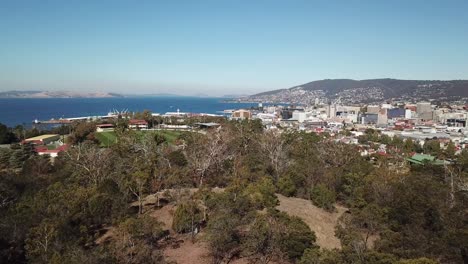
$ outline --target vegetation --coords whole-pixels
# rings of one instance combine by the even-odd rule
[[[165,263],[164,254],[169,233],[157,219],[160,193],[166,193],[174,207],[172,228],[182,236],[187,232],[195,243],[206,243],[213,263],[225,263],[239,258],[258,263],[428,263],[463,263],[468,261],[467,185],[468,179],[468,150],[456,156],[450,148],[439,150],[432,142],[427,149],[452,158],[453,164],[438,167],[429,165],[413,166],[404,165],[404,156],[382,157],[377,163],[357,155],[354,146],[335,142],[329,135],[286,131],[264,131],[260,121],[224,121],[222,127],[202,133],[147,133],[126,129],[124,124],[113,133],[113,144],[105,145],[100,137],[111,137],[109,133],[96,133],[89,124],[76,124],[70,136],[71,148],[53,160],[35,154],[30,145],[14,145],[9,149],[0,148],[0,263]],[[275,210],[278,203],[277,193],[305,199],[326,210],[333,211],[337,203],[348,208],[336,227],[336,237],[341,241],[341,248],[332,250],[319,247],[315,234],[302,219]],[[376,139],[368,138],[366,142],[384,140],[410,151],[415,146],[412,142],[383,138],[375,133]],[[181,193],[183,188],[195,188],[185,199]],[[147,199],[148,194],[157,197],[158,201],[151,205]],[[110,238],[102,243],[103,234]],[[394,164],[403,164],[404,170]]]

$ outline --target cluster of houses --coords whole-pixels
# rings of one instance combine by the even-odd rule
[[[62,139],[60,135],[56,134],[46,134],[26,139],[21,142],[23,144],[32,144],[36,153],[40,155],[48,155],[53,158],[57,157],[59,152],[65,151],[69,148],[69,144],[64,144]]]
[[[376,130],[390,138],[398,137],[404,140],[409,139],[423,146],[428,139],[439,140],[441,148],[445,148],[449,142],[453,142],[459,152],[468,145],[468,129],[467,125],[468,113],[468,106],[462,105],[455,105],[440,107],[433,105],[429,102],[420,102],[415,104],[411,103],[401,103],[373,105],[345,105],[333,104],[304,106],[282,105],[270,105],[264,106],[260,104],[256,107],[249,109],[225,110],[223,115],[185,113],[179,111],[162,114],[151,114],[155,116],[174,118],[181,120],[195,116],[226,116],[232,120],[253,119],[260,119],[267,129],[275,129],[280,128],[298,130],[308,132],[322,133],[326,132],[338,141],[349,144],[359,144],[358,139],[370,128]],[[34,144],[36,151],[41,155],[47,154],[53,156],[69,148],[60,139],[59,135],[43,135],[38,137],[31,138],[24,141]],[[190,130],[194,128],[206,129],[220,126],[220,123],[197,123],[190,126],[176,123],[158,125],[157,129],[169,129]],[[146,120],[138,119],[128,119],[128,128],[138,130],[146,130],[152,127]],[[388,150],[383,143],[378,149],[361,146],[361,155],[370,155],[375,153],[386,154]],[[96,132],[113,131],[115,125],[110,123],[96,125]],[[345,130],[350,133],[339,133]]]
[[[389,104],[349,106],[333,104],[305,106],[288,106],[274,105],[264,106],[260,104],[256,108],[233,111],[231,119],[238,119],[248,118],[260,119],[265,126],[270,129],[282,128],[319,133],[327,132],[337,141],[349,144],[355,144],[361,146],[361,155],[370,155],[375,153],[386,155],[388,151],[387,146],[382,144],[376,149],[360,145],[358,139],[369,129],[376,130],[390,138],[398,137],[403,140],[410,139],[422,147],[429,140],[438,140],[442,149],[446,148],[449,142],[453,142],[458,153],[468,145],[468,128],[467,124],[468,114],[468,106],[462,105],[455,105],[440,107],[433,105],[429,102],[401,103]],[[348,135],[339,132],[344,130],[349,131]]]

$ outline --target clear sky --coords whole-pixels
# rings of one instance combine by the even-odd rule
[[[344,0],[340,1],[290,0],[245,1],[223,0],[208,1],[200,0],[183,1],[173,0],[162,1],[118,0],[56,0],[1,0],[0,5],[0,91],[13,90],[54,90],[113,91],[123,93],[171,93],[191,95],[201,93],[216,95],[252,93],[274,89],[285,88],[315,80],[330,78],[368,79],[385,77],[407,79],[468,79],[468,0]]]

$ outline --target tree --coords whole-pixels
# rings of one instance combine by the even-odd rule
[[[239,218],[226,215],[222,216],[218,215],[210,219],[208,223],[207,230],[207,237],[211,253],[214,259],[214,263],[220,263],[225,259],[229,260],[238,253],[240,244]]]
[[[444,154],[445,158],[452,159],[455,157],[456,149],[455,144],[451,141],[450,141],[447,146],[444,152]]]
[[[403,148],[406,153],[410,153],[416,151],[415,147],[415,143],[414,142],[411,138],[407,138],[404,142],[404,144]]]
[[[115,256],[116,256],[119,263],[161,263],[162,257],[160,253],[154,250],[154,246],[156,246],[158,240],[168,234],[162,230],[160,223],[150,216],[146,215],[138,218],[128,218],[118,225],[115,231],[115,239],[111,245],[111,249]]]
[[[6,169],[10,167],[10,158],[13,152],[10,148],[0,148],[0,170],[2,169]]]
[[[146,170],[138,170],[130,174],[130,177],[128,177],[126,182],[126,186],[135,197],[138,201],[138,213],[141,214],[143,213],[143,196],[147,188],[149,181],[150,176],[148,171]]]
[[[7,126],[1,123],[0,124],[0,144],[9,144],[15,142],[16,142],[16,138],[14,134],[9,130]]]
[[[320,250],[317,248],[309,248],[305,250],[298,264],[322,264],[321,255]]]
[[[70,164],[74,169],[74,174],[79,176],[83,182],[97,186],[101,182],[115,173],[115,169],[112,168],[113,162],[111,149],[102,149],[92,144],[79,144],[65,152],[65,157]]]
[[[276,182],[278,180],[278,176],[282,173],[287,161],[286,156],[286,146],[285,141],[280,133],[274,130],[265,131],[260,139],[260,145],[263,152],[268,158],[271,165],[274,171],[275,178]]]
[[[94,136],[94,133],[96,129],[96,124],[93,122],[80,122],[76,124],[75,123],[74,128],[72,133],[68,138],[69,142],[72,144],[76,144],[81,143],[85,141],[97,142],[97,140]]]
[[[255,259],[257,259],[262,263],[267,263],[274,259],[280,263],[286,260],[296,261],[300,259],[306,249],[311,248],[316,248],[315,242],[316,240],[315,233],[311,231],[309,227],[300,219],[296,217],[291,217],[284,213],[269,209],[266,214],[258,214],[248,228],[249,231],[243,242],[244,249],[248,255]]]
[[[277,184],[278,190],[280,193],[284,195],[289,197],[294,195],[296,192],[296,186],[294,182],[289,175],[285,175],[287,176],[280,177]]]
[[[343,248],[352,252],[361,260],[365,258],[365,255],[372,246],[370,239],[378,235],[380,231],[385,230],[384,225],[387,219],[386,216],[386,211],[375,204],[369,204],[362,208],[353,208],[350,210],[350,214],[344,214],[339,220],[339,224],[336,228],[336,235],[340,240]]]
[[[276,189],[271,178],[263,177],[258,182],[249,184],[245,190],[245,192],[259,209],[268,208],[274,208],[278,204],[278,200],[275,194]]]
[[[250,225],[248,234],[247,234],[243,243],[243,247],[247,254],[258,261],[260,263],[265,264],[274,259],[281,259],[285,258],[284,254],[281,247],[282,235],[281,229],[284,229],[277,220],[267,215],[257,215],[257,216]]]
[[[193,142],[192,146],[187,150],[187,159],[197,179],[196,181],[199,188],[202,187],[208,172],[213,166],[218,165],[227,158],[226,153],[227,150],[226,139],[223,135],[227,135],[220,130],[215,130],[205,136],[201,136],[197,137],[197,141]]]
[[[315,205],[326,210],[330,211],[334,211],[335,209],[334,205],[336,201],[336,197],[334,192],[328,188],[323,184],[318,184],[312,188],[310,198],[314,204]]]
[[[9,167],[17,169],[21,169],[27,160],[31,157],[35,155],[34,148],[32,144],[26,143],[21,145],[19,149],[15,149],[13,150],[9,159]]]
[[[427,140],[424,145],[423,147],[424,153],[429,154],[435,156],[439,156],[441,152],[440,146],[440,142],[438,140],[434,139],[432,140]]]
[[[195,201],[191,200],[186,202],[185,202],[178,205],[173,218],[172,228],[179,233],[185,233],[190,232],[193,238],[195,234],[197,226],[201,223],[204,218],[202,211]]]
[[[215,263],[220,263],[225,260],[228,262],[236,255],[240,253],[241,249],[242,227],[247,224],[255,213],[254,208],[250,200],[247,196],[233,190],[228,190],[223,193],[216,194],[212,194],[206,199],[205,203],[208,208],[209,216],[206,231],[206,238]]]
[[[284,226],[284,229],[280,229],[281,231],[281,247],[283,252],[287,255],[289,259],[295,261],[299,259],[303,254],[306,249],[316,247],[315,243],[316,239],[315,233],[298,217],[291,217],[284,213],[280,212],[276,212],[270,211],[271,215],[276,218],[280,226]]]
[[[26,245],[27,255],[30,260],[40,259],[43,262],[47,263],[51,256],[53,255],[54,251],[53,252],[54,242],[56,241],[58,233],[57,227],[52,223],[48,221],[43,221],[38,226],[31,229],[26,240]]]

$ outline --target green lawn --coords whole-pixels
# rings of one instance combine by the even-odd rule
[[[107,147],[113,145],[116,141],[116,135],[114,131],[108,131],[104,132],[97,132],[96,131],[95,136],[100,142],[100,146],[105,147]]]
[[[116,135],[114,131],[107,131],[103,132],[96,132],[95,134],[96,138],[100,141],[100,146],[103,147],[107,147],[113,145],[116,141]],[[164,136],[169,143],[173,143],[183,132],[179,131],[167,130],[160,130],[158,131],[137,131],[137,135],[142,135],[146,133],[160,134],[160,135]]]

